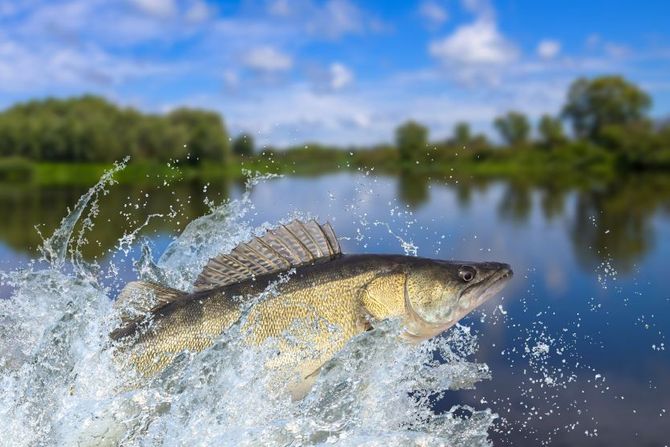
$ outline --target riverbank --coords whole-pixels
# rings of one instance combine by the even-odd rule
[[[499,149],[480,151],[429,150],[423,159],[410,162],[400,160],[395,149],[391,147],[356,151],[302,148],[285,151],[267,151],[257,156],[236,158],[225,164],[204,161],[198,164],[188,162],[175,162],[157,163],[131,161],[126,168],[116,175],[116,180],[123,184],[162,184],[166,179],[182,181],[215,181],[224,178],[233,180],[243,178],[250,172],[306,176],[318,175],[340,171],[356,171],[397,175],[402,173],[449,179],[480,177],[485,178],[516,179],[540,183],[548,180],[575,183],[587,178],[608,181],[620,174],[636,169],[629,166],[622,166],[614,155],[603,149],[591,146],[574,145],[550,151],[542,151],[535,149]],[[14,183],[47,186],[65,185],[82,186],[94,184],[106,170],[111,169],[112,163],[71,163],[35,162],[14,158],[0,159],[0,184]],[[667,169],[664,165],[657,169]]]

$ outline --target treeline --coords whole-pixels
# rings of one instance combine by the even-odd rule
[[[133,160],[159,162],[178,159],[196,164],[204,160],[225,163],[231,160],[241,161],[245,166],[266,170],[314,172],[330,169],[362,166],[393,170],[428,166],[436,169],[462,162],[521,170],[528,165],[582,169],[590,167],[636,169],[670,169],[670,122],[654,122],[650,117],[651,97],[636,85],[619,76],[603,76],[590,79],[579,78],[570,87],[560,114],[542,116],[534,126],[524,113],[512,110],[496,118],[492,124],[499,134],[502,144],[493,142],[484,134],[474,134],[467,122],[457,123],[450,137],[442,140],[431,140],[427,127],[415,121],[405,122],[396,129],[394,143],[370,147],[353,147],[345,148],[312,144],[280,149],[269,147],[257,151],[251,134],[239,134],[231,143],[222,117],[214,111],[180,108],[163,115],[145,114],[131,108],[121,108],[99,97],[90,96],[68,99],[49,99],[18,104],[0,113],[0,158],[18,157],[3,170],[12,173],[26,160],[64,162],[110,162],[131,154]]]
[[[529,118],[522,112],[513,110],[495,118],[493,125],[504,144],[494,144],[483,134],[473,134],[468,123],[456,123],[451,137],[442,141],[430,141],[428,128],[412,120],[396,128],[395,140],[401,161],[407,165],[469,159],[478,163],[486,160],[511,161],[529,160],[555,162],[568,161],[577,167],[588,163],[613,164],[632,169],[670,168],[670,122],[654,122],[648,115],[651,104],[651,97],[639,87],[619,76],[603,76],[592,79],[580,78],[572,83],[567,94],[566,102],[558,116],[544,115],[538,120],[535,134]],[[573,130],[569,136],[565,129],[566,123]]]
[[[102,98],[90,95],[76,98],[36,100],[18,104],[0,113],[0,157],[14,156],[37,161],[70,162],[110,162],[130,155],[135,160],[167,161],[171,159],[186,159],[193,163],[203,160],[226,161],[230,151],[229,139],[222,117],[214,112],[196,109],[180,108],[163,115],[142,113],[132,108],[121,108]]]

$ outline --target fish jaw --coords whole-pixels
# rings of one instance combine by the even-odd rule
[[[404,287],[405,319],[405,331],[402,336],[406,341],[417,343],[434,337],[447,330],[468,314],[501,291],[514,274],[509,264],[491,263],[485,265],[493,265],[497,268],[484,280],[462,290],[454,301],[447,303],[450,308],[449,317],[439,321],[431,321],[421,316],[415,309],[412,303],[406,280]]]

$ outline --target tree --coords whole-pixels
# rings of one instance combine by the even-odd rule
[[[562,123],[560,119],[545,114],[540,119],[538,126],[542,145],[548,148],[552,148],[557,146],[566,142],[566,138],[564,132]]]
[[[527,143],[530,129],[530,125],[526,116],[520,112],[510,111],[506,115],[498,117],[494,120],[494,125],[505,141],[508,145],[513,147],[522,146]]]
[[[148,159],[159,161],[183,158],[188,150],[196,159],[221,161],[227,159],[229,144],[225,127],[219,113],[190,109],[178,109],[168,115],[144,114],[130,108],[121,108],[101,97],[86,95],[79,97],[64,99],[50,98],[19,103],[0,113],[0,156],[17,156],[35,160],[52,161],[108,162],[120,159],[129,153],[135,159]]]
[[[241,134],[233,141],[232,148],[234,154],[240,156],[249,156],[253,155],[254,151],[254,141],[253,136],[249,134],[244,133]]]
[[[176,126],[182,126],[186,132],[187,136],[187,147],[193,161],[196,163],[203,160],[211,160],[225,163],[229,160],[230,147],[228,139],[228,135],[221,117],[218,113],[205,110],[185,108],[180,108],[171,112],[168,117],[169,121]]]
[[[464,146],[468,145],[472,138],[470,127],[469,123],[463,122],[459,122],[454,126],[453,135],[453,143],[459,146]]]
[[[402,162],[412,162],[425,160],[428,142],[428,129],[424,126],[414,121],[408,121],[396,129],[396,144],[399,152],[400,158]]]
[[[651,105],[651,97],[635,85],[620,76],[603,76],[592,79],[580,78],[573,82],[568,90],[567,101],[562,112],[563,116],[571,120],[575,134],[579,137],[598,141],[604,128],[610,125],[626,125],[644,118]]]

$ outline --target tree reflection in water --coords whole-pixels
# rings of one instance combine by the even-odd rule
[[[417,209],[422,205],[428,201],[430,195],[429,190],[429,186],[430,180],[429,176],[423,173],[409,170],[402,170],[398,176],[398,183],[397,195],[402,202],[408,205],[413,209]]]
[[[574,184],[559,178],[534,183],[529,180],[496,180],[477,178],[461,179],[439,179],[420,172],[404,171],[397,175],[397,198],[414,210],[429,202],[431,184],[442,185],[453,191],[460,209],[472,207],[473,191],[484,191],[495,183],[502,183],[504,189],[496,209],[499,219],[523,226],[533,214],[535,205],[547,221],[562,218],[569,219],[568,232],[577,258],[584,268],[593,269],[603,262],[612,261],[620,272],[626,272],[649,251],[654,241],[653,215],[659,212],[670,213],[670,176],[659,174],[642,174],[624,177],[612,182],[592,185]],[[179,207],[179,219],[154,219],[145,231],[176,234],[189,221],[208,212],[205,197],[217,202],[229,197],[231,187],[239,189],[244,181],[221,180],[217,183],[179,183],[168,186],[144,185],[116,185],[102,201],[96,223],[88,239],[95,242],[82,247],[83,256],[92,260],[114,246],[124,229],[132,229],[143,222],[148,214],[170,214],[170,207]],[[87,189],[78,187],[46,187],[3,185],[0,189],[0,240],[17,252],[32,252],[41,242],[40,236],[32,227],[38,224],[42,234],[50,234],[59,224],[65,212]]]

